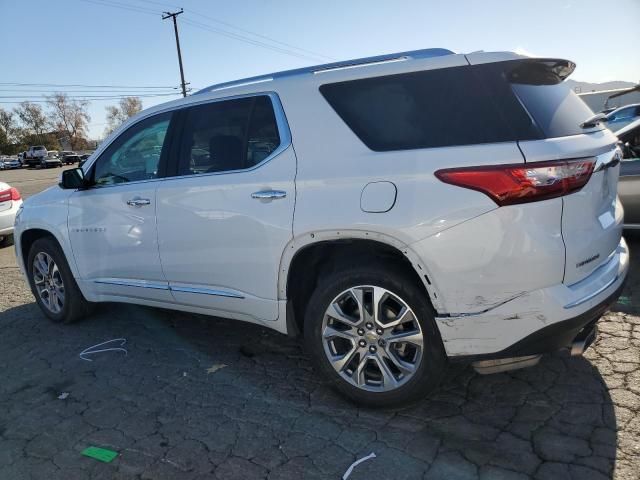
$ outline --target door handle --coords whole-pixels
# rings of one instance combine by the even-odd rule
[[[251,197],[255,199],[268,200],[286,198],[286,192],[279,190],[264,190],[262,191],[255,192],[251,194]]]
[[[148,205],[152,202],[148,199],[138,197],[134,197],[136,198],[131,199],[126,202],[129,206],[139,207],[143,206]]]

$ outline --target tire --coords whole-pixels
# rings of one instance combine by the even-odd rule
[[[90,314],[91,305],[83,296],[71,272],[63,252],[56,241],[51,238],[47,237],[36,240],[30,248],[27,263],[28,280],[33,294],[42,312],[51,320],[56,323],[72,323]],[[52,259],[57,269],[52,281],[58,286],[61,280],[64,294],[62,305],[58,302],[53,302],[59,307],[57,312],[55,308],[47,306],[36,284],[38,274],[37,269],[34,265],[37,256],[41,260],[47,257]]]
[[[447,361],[441,338],[434,319],[435,313],[426,293],[402,270],[393,265],[381,263],[368,265],[364,262],[323,275],[309,301],[304,320],[304,332],[306,348],[311,355],[317,370],[341,393],[360,405],[372,407],[395,407],[409,404],[424,397],[439,384],[447,369]],[[372,328],[359,312],[356,296],[365,304],[364,311],[371,302],[374,287],[378,293],[383,292],[380,311],[386,315],[377,315]],[[345,302],[338,313],[343,314],[351,308],[349,318],[355,320],[359,329],[355,329],[327,314],[329,307],[339,302]],[[343,332],[336,336],[330,335],[330,343],[322,331],[328,332],[328,322],[332,322],[332,333],[347,325],[350,339],[342,340]],[[421,351],[418,358],[418,343],[398,343],[398,334],[418,340],[422,339]],[[352,360],[346,362],[340,373],[329,358],[330,354],[338,364],[345,358],[356,355]],[[399,317],[411,319],[413,313],[413,319],[390,329],[385,322],[397,322]],[[341,355],[337,348],[339,341],[347,352],[360,352]],[[405,373],[395,365],[412,366],[413,370]],[[407,316],[391,316],[395,312],[407,312]],[[386,363],[386,377],[380,365],[380,361]]]
[[[11,234],[0,239],[0,248],[3,248],[8,247],[14,244],[14,236],[15,235]]]

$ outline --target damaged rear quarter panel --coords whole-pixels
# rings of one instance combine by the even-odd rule
[[[561,234],[562,199],[552,199],[533,203],[498,208],[416,243],[411,246],[428,266],[442,295],[443,313],[454,315],[485,312],[526,293],[561,283],[564,273],[565,249]]]

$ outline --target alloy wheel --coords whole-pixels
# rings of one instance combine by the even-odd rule
[[[33,266],[33,272],[32,274],[35,287],[40,298],[44,306],[52,313],[57,314],[61,312],[64,306],[65,298],[65,289],[60,270],[51,256],[44,252],[40,252],[34,257]]]
[[[380,392],[394,390],[406,383],[417,371],[423,356],[423,334],[420,324],[408,304],[397,295],[381,287],[373,286],[357,286],[341,292],[329,305],[324,316],[322,326],[322,339],[325,354],[335,371],[344,379],[353,385],[363,390]]]

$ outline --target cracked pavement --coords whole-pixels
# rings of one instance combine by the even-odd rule
[[[246,479],[340,479],[351,463],[373,451],[378,456],[355,467],[350,480],[379,479],[640,479],[640,296],[634,296],[640,282],[640,263],[633,259],[631,275],[621,302],[599,322],[600,336],[583,358],[570,358],[566,351],[546,356],[537,367],[484,377],[463,366],[453,366],[440,390],[408,409],[376,410],[355,407],[333,392],[315,375],[298,341],[257,326],[197,315],[119,304],[102,304],[90,318],[73,326],[54,325],[43,317],[18,272],[12,248],[0,249],[0,370],[0,479]],[[79,353],[89,346],[123,336],[128,354],[107,352],[90,356],[92,362],[80,360]],[[118,450],[119,457],[107,464],[79,455],[88,445]],[[640,239],[628,236],[632,256]]]

